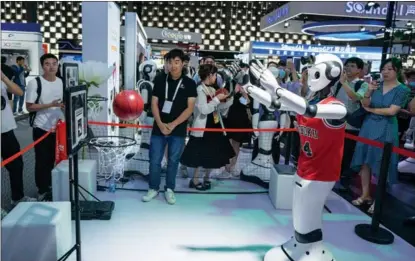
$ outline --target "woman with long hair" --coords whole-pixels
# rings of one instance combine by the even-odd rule
[[[195,168],[193,179],[190,180],[189,187],[199,190],[205,190],[210,189],[211,185],[210,180],[210,174],[212,169],[218,169],[229,164],[230,160],[235,156],[233,149],[224,131],[217,132],[203,131],[192,131],[188,142],[183,152],[181,159],[181,164],[191,168]],[[216,81],[217,68],[209,64],[205,64],[200,66],[198,73],[202,82],[197,88],[198,95],[196,101],[195,109],[193,114],[194,118],[192,128],[205,128],[224,129],[222,115],[226,115],[229,108],[233,102],[233,98],[228,99],[228,95],[222,92],[218,92],[213,86],[217,88]],[[199,168],[203,168],[206,170],[203,183],[199,181]]]
[[[367,113],[360,131],[359,136],[384,143],[389,142],[395,146],[399,146],[398,131],[398,124],[397,115],[400,110],[407,102],[409,90],[400,80],[402,67],[401,61],[395,58],[391,58],[384,61],[381,65],[381,74],[384,81],[371,83],[361,102]],[[382,159],[382,149],[359,142],[358,141],[356,147],[351,167],[357,171],[361,177],[362,189],[362,195],[351,203],[358,206],[369,204],[371,206],[367,212],[373,213],[374,207],[370,193],[370,187],[371,175],[379,175],[381,159]],[[392,153],[390,161],[388,179],[389,184],[396,182],[397,176],[398,154]]]

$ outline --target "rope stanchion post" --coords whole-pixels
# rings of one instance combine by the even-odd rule
[[[394,243],[394,235],[389,231],[385,229],[380,227],[380,223],[382,212],[383,201],[385,197],[386,193],[386,187],[389,168],[390,162],[393,146],[391,143],[385,143],[383,153],[377,188],[376,190],[375,205],[374,212],[371,224],[360,224],[355,227],[355,233],[361,238],[373,243],[385,245]]]
[[[284,157],[285,161],[285,165],[289,165],[291,156],[291,151],[293,136],[293,132],[288,132],[285,146],[285,153]]]

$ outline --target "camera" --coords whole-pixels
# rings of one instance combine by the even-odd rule
[[[306,57],[306,56],[300,58],[300,61],[302,65],[311,64],[313,64],[315,61],[315,57],[311,55],[311,56]]]

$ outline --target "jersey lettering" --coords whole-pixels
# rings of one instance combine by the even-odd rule
[[[318,139],[318,131],[316,129],[301,125],[300,126],[299,124],[298,129],[299,134],[310,138],[317,139]]]
[[[306,141],[303,146],[303,151],[307,157],[312,157],[313,155],[313,154],[310,143],[307,141]]]

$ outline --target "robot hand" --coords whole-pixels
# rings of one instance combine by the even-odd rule
[[[256,60],[252,60],[250,66],[250,71],[255,78],[259,80],[262,87],[275,94],[278,89],[281,89],[275,77],[270,70],[267,69],[261,62]]]

